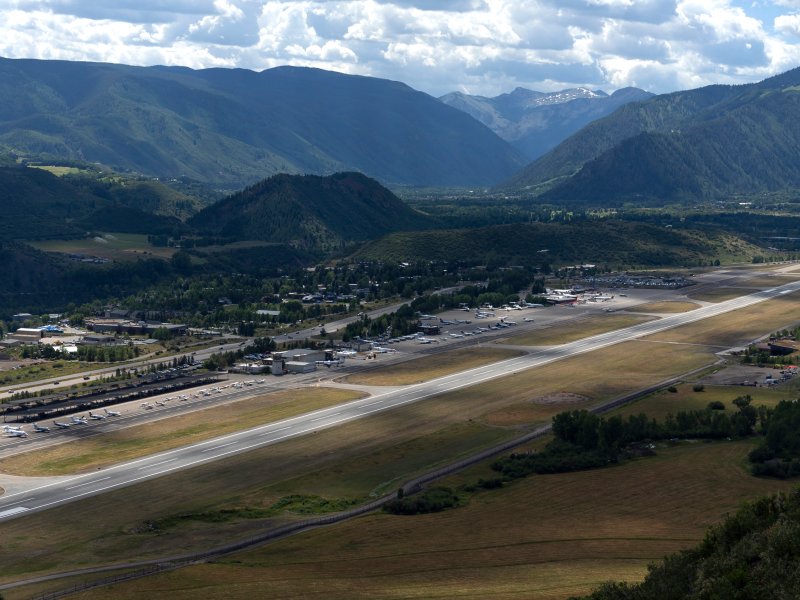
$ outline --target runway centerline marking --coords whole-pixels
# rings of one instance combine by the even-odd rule
[[[111,476],[107,476],[102,478],[101,478],[79,484],[72,486],[64,488],[65,490],[69,490],[86,486],[106,480],[111,478]]]

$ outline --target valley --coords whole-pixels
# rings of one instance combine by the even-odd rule
[[[563,86],[554,78],[544,93],[521,87],[494,97],[462,90],[435,97],[398,81],[309,67],[199,68],[0,58],[0,290],[0,592],[5,600],[58,597],[363,598],[493,597],[682,600],[711,580],[717,598],[779,580],[769,570],[796,560],[757,527],[785,536],[792,532],[800,452],[796,432],[800,339],[800,215],[798,208],[798,68],[760,81],[656,94],[634,87]]]

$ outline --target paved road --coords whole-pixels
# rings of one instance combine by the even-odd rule
[[[480,367],[311,413],[151,456],[91,473],[62,480],[24,492],[0,497],[0,521],[39,511],[180,470],[320,430],[445,393],[508,375],[521,370],[545,365],[549,363],[715,316],[800,290],[800,280],[788,284],[749,295],[615,331],[601,334],[566,344],[541,349],[527,355]]]

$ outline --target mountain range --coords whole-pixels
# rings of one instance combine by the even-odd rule
[[[454,92],[441,97],[440,101],[466,112],[489,127],[502,138],[524,153],[529,160],[534,160],[591,122],[608,115],[625,104],[650,98],[654,94],[635,88],[623,88],[609,95],[602,91],[595,91],[584,88],[573,88],[550,93],[540,92],[517,87],[513,92],[489,98]]]
[[[357,170],[388,184],[449,186],[495,184],[509,177],[526,163],[525,157],[482,124],[430,96],[398,82],[307,68],[281,67],[258,72],[241,69],[191,69],[179,67],[143,67],[81,62],[0,59],[0,148],[18,154],[80,159],[120,169],[169,178],[186,177],[234,190],[279,172],[323,174]]]
[[[531,164],[504,186],[537,194],[542,202],[614,205],[630,202],[655,204],[704,200],[793,191],[800,188],[800,163],[796,160],[800,147],[800,68],[758,83],[738,86],[713,86],[658,96],[645,101],[625,105],[609,116],[592,123]]]

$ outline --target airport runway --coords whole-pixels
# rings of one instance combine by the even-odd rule
[[[87,474],[59,480],[28,491],[0,497],[0,521],[22,516],[184,469],[334,426],[462,388],[556,361],[722,314],[800,290],[800,280],[791,283],[694,310],[560,345],[540,349],[527,355],[487,365],[413,385],[229,435],[154,455]]]

